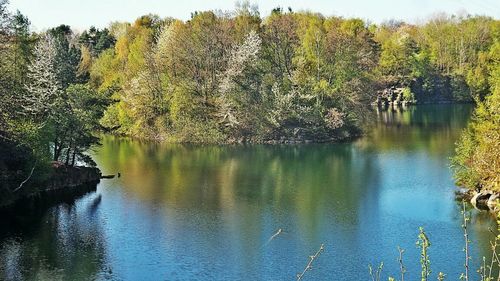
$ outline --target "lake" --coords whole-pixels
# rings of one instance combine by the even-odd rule
[[[420,277],[419,251],[415,244],[420,226],[424,227],[431,241],[430,256],[433,281],[439,271],[445,272],[450,280],[458,280],[464,261],[461,204],[455,200],[455,187],[449,167],[455,144],[471,113],[471,105],[422,105],[404,110],[380,112],[367,136],[351,142],[337,144],[208,146],[159,144],[107,137],[92,153],[103,174],[122,173],[120,178],[102,180],[96,191],[73,202],[54,206],[16,228],[2,229],[0,237],[0,279],[9,280],[295,280],[322,243],[326,247],[302,280],[369,280],[368,266],[384,262],[383,279],[390,275],[398,277],[398,246],[406,249],[404,257],[409,281]],[[469,230],[475,272],[483,255],[489,256],[489,242],[494,235],[488,230],[497,226],[488,214],[472,211],[472,223]]]

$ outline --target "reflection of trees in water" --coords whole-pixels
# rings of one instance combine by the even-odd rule
[[[421,106],[391,109],[377,112],[378,120],[369,132],[369,137],[361,139],[358,144],[362,147],[372,150],[380,151],[395,150],[407,151],[424,150],[438,156],[449,155],[454,149],[453,145],[460,135],[469,120],[473,107],[470,105],[421,105]]]
[[[462,128],[468,120],[473,109],[473,106],[468,104],[461,105],[424,105],[405,107],[392,108],[385,110],[377,110],[377,115],[380,123],[388,125],[399,125],[417,127],[423,128],[427,127],[432,128],[443,126],[444,127],[455,127]]]
[[[237,249],[229,253],[228,259],[234,258],[244,264],[228,264],[228,267],[251,268],[250,272],[259,272],[258,258],[272,250],[260,248],[279,227],[285,231],[271,246],[278,245],[290,235],[306,240],[308,245],[335,244],[335,249],[343,253],[362,251],[360,241],[366,241],[361,232],[372,233],[374,225],[366,222],[378,220],[382,177],[377,152],[422,150],[443,159],[443,150],[449,150],[468,118],[470,109],[458,107],[431,107],[422,111],[410,107],[408,111],[379,113],[380,120],[370,137],[361,139],[353,144],[279,146],[254,145],[250,146],[215,146],[169,145],[105,138],[95,158],[104,174],[115,174],[120,171],[123,177],[101,184],[104,196],[115,192],[138,199],[142,210],[151,211],[151,224],[157,224],[167,219],[170,233],[177,235],[170,246],[175,253],[197,253],[197,246],[209,248],[208,252],[226,253],[225,248]],[[0,279],[21,280],[49,279],[86,280],[91,276],[102,279],[110,272],[107,259],[105,235],[98,222],[100,197],[93,195],[75,205],[61,205],[40,218],[32,229],[3,240],[0,250]],[[488,235],[481,226],[476,230],[473,226],[480,254],[488,254]],[[281,251],[275,250],[277,268],[287,256],[280,256]],[[158,221],[158,206],[165,207],[167,214]],[[342,259],[341,268],[352,268],[351,260]],[[392,247],[409,241],[390,241]],[[152,235],[164,235],[152,227]],[[278,272],[287,272],[289,268],[280,268]],[[302,232],[289,234],[288,230]],[[191,244],[177,243],[195,241]]]
[[[258,260],[267,250],[261,248],[278,228],[282,228],[284,240],[287,236],[300,237],[316,246],[317,240],[336,237],[329,230],[356,228],[360,215],[360,204],[376,204],[378,191],[378,172],[373,158],[362,154],[351,144],[279,146],[266,145],[232,146],[151,145],[108,138],[103,141],[104,145],[96,161],[106,172],[121,171],[120,181],[125,193],[140,200],[141,205],[148,204],[153,211],[158,205],[165,207],[170,228],[184,229],[188,225],[196,225],[196,233],[190,233],[186,241],[205,241],[203,246],[218,251],[222,247],[232,247],[230,252],[244,255],[236,260],[242,261],[245,268],[252,268],[259,273]],[[224,246],[215,243],[214,232],[224,238]],[[276,267],[283,263],[278,261],[284,258],[278,250],[276,254]],[[280,243],[281,238],[271,244]]]
[[[146,202],[158,203],[177,208],[204,209],[208,211],[231,211],[248,210],[239,213],[243,219],[246,215],[250,221],[258,221],[258,211],[251,211],[260,208],[269,208],[275,212],[294,212],[311,233],[321,224],[320,220],[328,212],[333,214],[338,223],[357,221],[357,210],[361,200],[366,200],[366,189],[377,181],[377,171],[371,157],[362,155],[350,144],[279,146],[253,145],[249,146],[222,146],[160,145],[143,144],[136,142],[105,139],[103,148],[99,154],[97,161],[105,171],[121,171],[123,186],[127,191]]]
[[[152,202],[167,203],[174,206],[214,209],[234,208],[239,201],[254,204],[262,204],[271,203],[280,208],[289,208],[293,206],[312,212],[326,200],[333,200],[328,204],[338,204],[341,209],[343,204],[337,202],[345,202],[346,208],[352,208],[363,194],[367,186],[376,176],[370,156],[348,144],[292,146],[223,146],[164,145],[106,138],[97,160],[106,172],[122,172],[124,187],[140,198]],[[359,140],[356,144],[368,151],[401,150],[406,151],[427,150],[436,155],[449,154],[457,137],[469,118],[471,107],[467,105],[461,106],[444,106],[415,106],[398,112],[389,111],[379,112],[379,121],[369,137]]]
[[[100,224],[92,220],[92,216],[88,216],[88,208],[97,208],[95,200],[96,195],[91,195],[89,199],[77,204],[86,204],[82,207],[77,207],[73,204],[62,204],[52,208],[43,215],[39,216],[34,223],[36,227],[23,229],[16,233],[3,238],[0,249],[0,279],[5,280],[85,280],[103,278],[109,271],[106,264],[105,243]],[[84,215],[78,212],[85,212]]]
[[[482,264],[483,260],[481,259],[485,256],[488,266],[491,261],[492,254],[492,250],[490,242],[494,242],[495,235],[498,235],[498,226],[496,222],[494,214],[484,211],[480,211],[476,210],[471,206],[469,206],[470,210],[466,210],[470,217],[469,228],[472,232],[474,238],[471,242],[471,248],[478,248],[478,256],[472,256],[472,262],[475,267],[477,267],[473,269],[478,269]],[[494,272],[494,276],[498,276],[498,269],[495,265]],[[456,205],[458,206],[461,205],[461,202]]]
[[[371,136],[350,144],[279,146],[254,145],[246,146],[220,146],[164,145],[106,138],[96,160],[106,173],[122,172],[121,184],[126,193],[154,209],[162,205],[170,216],[177,216],[182,219],[166,218],[172,227],[183,229],[188,225],[196,225],[196,234],[199,240],[189,237],[187,241],[205,241],[213,251],[223,246],[219,245],[220,240],[205,238],[214,233],[219,234],[233,248],[239,249],[230,252],[245,255],[245,268],[253,268],[256,264],[246,260],[262,256],[263,250],[254,245],[264,244],[279,227],[285,231],[282,238],[286,240],[288,228],[299,232],[291,235],[305,240],[312,245],[331,242],[343,253],[351,251],[363,252],[361,243],[378,228],[386,225],[380,221],[380,197],[384,188],[381,184],[380,156],[386,152],[423,152],[447,162],[447,155],[460,131],[465,126],[470,110],[465,107],[449,108],[431,107],[427,110],[420,111],[413,109],[397,113],[382,113],[384,122],[379,123]],[[413,243],[413,241],[386,241],[391,250],[401,243]],[[479,248],[481,253],[485,253],[482,243]],[[346,261],[345,268],[353,268]]]

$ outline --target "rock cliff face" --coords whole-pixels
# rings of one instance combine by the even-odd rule
[[[377,94],[377,96],[376,105],[386,107],[390,105],[404,105],[414,103],[414,100],[411,100],[404,97],[403,93],[405,89],[404,87],[394,86],[390,87],[380,91]]]
[[[491,191],[487,190],[483,190],[474,194],[470,201],[472,205],[476,208],[484,210],[488,210],[493,212],[498,213],[498,211],[497,204],[500,197],[498,193]]]
[[[465,82],[445,76],[436,76],[429,81],[425,81],[421,79],[416,79],[409,82],[394,80],[383,84],[383,89],[378,91],[374,104],[382,107],[386,107],[390,105],[395,106],[411,104],[434,104],[443,103],[466,102],[471,102],[472,100],[467,85],[464,84]]]
[[[456,197],[457,201],[463,201],[470,202],[473,207],[479,210],[488,211],[495,215],[497,218],[500,213],[500,193],[495,191],[487,190],[472,190],[464,188],[460,188],[462,189],[456,191]]]

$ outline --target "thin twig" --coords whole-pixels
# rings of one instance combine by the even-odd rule
[[[500,260],[498,256],[497,251],[498,242],[500,238],[492,229],[489,229],[490,233],[494,235],[495,237],[494,242],[490,241],[491,248],[492,252],[491,261],[489,268],[489,271],[487,280],[494,280],[493,277],[493,269],[495,265],[496,262],[498,270],[498,275],[497,280],[500,281]],[[497,221],[497,223],[500,223],[500,221]]]
[[[2,138],[8,141],[14,142],[14,140],[5,136],[1,134],[0,133],[0,138]]]
[[[477,272],[479,273],[481,280],[482,281],[489,281],[486,278],[486,259],[483,255],[483,260],[482,265],[481,265],[479,270]]]
[[[369,273],[372,280],[373,281],[381,281],[381,274],[384,265],[382,261],[375,272],[374,272],[373,268],[371,264],[369,266]],[[392,278],[388,279],[391,280],[391,279]],[[393,281],[393,278],[392,279]]]
[[[273,240],[284,231],[280,228],[276,233],[272,235],[268,241],[267,241],[265,245],[269,244],[272,240]]]
[[[31,170],[31,171],[28,177],[22,182],[21,183],[17,188],[13,190],[14,193],[21,189],[26,182],[32,177],[34,170],[36,166],[36,162],[35,164]]]
[[[405,250],[401,248],[398,246],[399,257],[398,260],[400,266],[401,280],[402,281],[404,281],[404,277],[406,270],[406,269],[403,263],[403,254]]]
[[[500,281],[500,258],[499,258],[497,253],[496,250],[496,246],[493,250],[493,254],[498,265],[498,267],[499,267],[497,280],[499,280]]]
[[[377,281],[380,281],[381,279],[381,273],[384,265],[383,262],[379,265],[379,267],[377,271]]]
[[[370,275],[372,281],[375,281],[375,276],[372,265],[370,263],[368,266],[369,271],[369,275]]]
[[[489,268],[488,279],[491,279],[492,274],[492,270],[495,262],[495,256],[496,242],[496,238],[495,240],[495,244],[492,244],[494,243],[490,241],[490,244],[492,249],[492,253],[491,260]]]
[[[463,208],[462,212],[463,218],[463,224],[462,226],[464,231],[465,247],[464,249],[465,253],[465,265],[464,263],[465,270],[465,274],[461,277],[466,281],[470,280],[469,279],[469,262],[470,258],[469,253],[469,245],[470,241],[469,240],[468,231],[467,227],[469,219],[467,216],[466,211],[466,204],[464,200],[463,202]]]
[[[306,267],[305,268],[302,272],[302,273],[297,274],[297,281],[303,280],[302,279],[303,277],[308,270],[312,270],[312,265],[313,261],[317,258],[324,249],[324,244],[321,244],[320,248],[319,249],[315,254],[315,255],[309,257],[310,259]]]

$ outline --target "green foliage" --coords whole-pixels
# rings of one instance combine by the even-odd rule
[[[470,101],[474,98],[482,101],[489,91],[487,84],[487,69],[491,64],[488,50],[498,36],[495,32],[498,28],[498,21],[485,17],[475,16],[477,17],[467,16],[463,17],[440,15],[432,18],[428,23],[418,26],[401,23],[388,22],[374,29],[376,41],[380,44],[382,49],[378,66],[378,73],[383,87],[390,87],[395,85],[412,88],[420,101],[435,100]]]
[[[381,51],[379,66],[382,74],[407,77],[411,77],[416,67],[416,57],[418,51],[417,44],[406,29],[409,29],[410,27],[402,28],[395,32],[387,39],[382,44],[382,53]]]
[[[33,177],[42,180],[46,177],[48,159],[50,159],[49,146],[47,135],[51,131],[40,126],[40,120],[26,118],[26,112],[23,108],[23,100],[27,94],[27,90],[24,86],[24,82],[28,80],[28,68],[33,56],[34,43],[37,35],[32,34],[29,29],[30,21],[19,12],[11,15],[7,9],[7,1],[0,0],[0,123],[0,172],[1,176],[0,185],[1,193],[6,190],[11,191],[18,186],[20,182],[24,181],[33,169]]]
[[[94,87],[102,90],[112,86],[118,86],[114,96],[120,103],[109,108],[102,123],[109,127],[119,127],[118,133],[148,138],[203,142],[216,140],[221,142],[287,139],[328,139],[341,138],[357,133],[367,112],[377,59],[378,50],[372,34],[361,20],[345,20],[338,18],[325,18],[319,14],[303,13],[274,13],[260,25],[259,15],[246,4],[238,7],[234,17],[220,17],[211,12],[196,12],[189,22],[173,21],[165,22],[161,28],[144,23],[141,18],[132,25],[123,25],[114,49],[103,52],[92,65],[90,81]]]
[[[60,123],[62,133],[59,137],[65,146],[66,154],[64,157],[66,164],[74,165],[77,160],[93,163],[84,153],[93,145],[98,143],[99,139],[92,134],[98,131],[100,127],[99,121],[102,117],[105,109],[109,104],[109,99],[105,94],[99,93],[85,85],[79,84],[69,85],[66,91],[66,98],[67,102],[66,111],[60,116],[60,120],[65,120]]]
[[[491,48],[492,59],[491,63],[488,67],[488,87],[492,92],[486,96],[485,101],[478,101],[478,105],[474,114],[473,119],[463,134],[456,148],[456,155],[452,161],[457,183],[472,189],[488,189],[498,191],[500,190],[500,51],[500,42],[497,41]]]
[[[29,29],[29,20],[19,13],[12,15],[6,10],[6,0],[0,3],[0,95],[0,122],[2,133],[37,150],[36,155],[52,154],[54,159],[73,163],[68,155],[83,156],[83,151],[97,141],[91,134],[103,126],[115,133],[143,138],[187,142],[219,142],[287,140],[336,140],[359,134],[370,115],[369,104],[378,88],[397,85],[403,87],[404,100],[420,99],[422,92],[431,96],[448,95],[456,99],[466,99],[470,92],[479,105],[474,120],[458,146],[458,154],[454,161],[458,182],[468,186],[498,188],[498,165],[486,165],[498,162],[498,100],[499,22],[488,17],[471,17],[439,16],[420,26],[392,21],[379,26],[366,24],[363,20],[328,17],[315,13],[276,9],[266,18],[261,18],[256,8],[246,2],[238,4],[234,13],[197,12],[187,21],[160,18],[154,15],[143,16],[132,23],[113,23],[106,29],[92,28],[76,35],[69,26],[63,25],[51,29],[45,34],[33,34]]]
[[[500,262],[497,251],[500,239],[500,235],[496,235],[492,242],[490,241],[491,248],[490,259],[487,264],[487,257],[482,256],[480,268],[476,271],[479,275],[481,281],[491,281],[499,279],[493,275],[498,274],[500,267]],[[430,280],[431,273],[430,266],[429,248],[431,245],[429,238],[422,227],[420,227],[419,232],[418,239],[416,243],[417,247],[420,248],[421,280],[424,281]],[[458,278],[461,280],[469,280],[473,278],[470,267],[472,259],[469,252],[469,246],[472,241],[469,241],[468,226],[471,217],[466,212],[466,203],[464,200],[462,213],[463,223],[462,228],[464,236],[464,242],[465,262],[463,265],[465,272]],[[384,264],[381,262],[381,266],[376,270],[369,264],[369,273],[372,280],[380,280],[380,273]],[[401,281],[404,281],[404,274],[406,271],[402,263],[402,250],[398,247],[400,255],[398,260],[400,264]],[[440,271],[437,275],[437,280],[441,281],[446,279],[447,275]],[[497,216],[497,222],[499,226],[497,230],[500,230],[500,223]],[[389,277],[389,280],[396,280],[392,277]]]
[[[415,97],[414,93],[412,93],[411,89],[409,87],[405,87],[403,90],[402,95],[403,93],[403,97],[405,101],[415,101]]]
[[[61,25],[48,31],[48,34],[52,37],[55,45],[56,52],[56,56],[54,60],[54,65],[56,72],[58,82],[65,90],[69,85],[77,82],[77,73],[78,67],[81,57],[81,50],[75,46],[72,41],[74,35],[69,26],[65,25]]]
[[[362,20],[327,17],[317,13],[274,10],[268,18],[261,19],[257,11],[247,3],[238,4],[232,16],[220,16],[213,12],[194,12],[190,21],[163,20],[151,15],[141,17],[132,24],[114,23],[108,30],[117,38],[114,47],[103,52],[95,59],[89,59],[90,84],[97,90],[116,89],[113,98],[119,102],[109,107],[102,122],[105,126],[116,129],[117,133],[145,138],[182,141],[219,142],[281,140],[327,140],[343,138],[358,134],[370,115],[368,104],[374,100],[373,94],[378,85],[403,84],[405,100],[415,100],[422,91],[462,100],[467,98],[470,88],[481,88],[481,82],[474,84],[472,73],[466,82],[467,73],[477,65],[475,58],[491,44],[493,19],[478,17],[439,17],[420,27],[399,22],[368,27]],[[95,28],[79,38],[84,41],[97,36]],[[439,32],[448,32],[445,36],[451,43],[445,44]],[[87,44],[87,57],[91,57],[92,46]],[[414,84],[420,85],[421,91],[413,92]],[[477,73],[481,76],[483,68],[479,67]],[[483,59],[484,64],[489,66],[490,61]]]
[[[99,122],[106,107],[110,104],[107,92],[97,92],[90,87],[79,83],[83,81],[79,72],[82,56],[83,44],[77,43],[76,36],[69,26],[63,25],[50,29],[46,33],[38,34],[31,33],[29,20],[18,12],[12,16],[6,9],[6,1],[1,1],[0,6],[1,29],[0,34],[0,93],[3,101],[0,105],[0,145],[15,144],[22,155],[28,155],[29,162],[24,167],[23,174],[32,169],[32,163],[35,163],[37,177],[47,167],[50,159],[73,165],[80,161],[93,163],[84,153],[90,146],[96,144],[98,140],[93,134],[101,128]],[[103,49],[106,45],[104,41],[110,41],[103,37],[100,44]],[[110,34],[106,31],[98,37],[106,36]]]
[[[113,47],[116,41],[114,37],[112,36],[107,28],[102,30],[92,27],[88,30],[85,30],[79,37],[79,44],[89,49],[92,55],[92,57],[96,57],[100,55],[104,51],[108,49]]]

